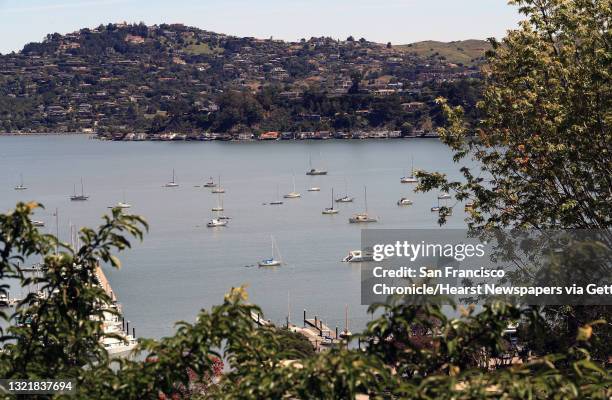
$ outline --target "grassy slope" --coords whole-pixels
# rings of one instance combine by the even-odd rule
[[[484,56],[485,51],[491,48],[487,41],[480,40],[466,40],[462,41],[447,42],[427,41],[418,42],[410,44],[394,46],[395,48],[405,52],[414,53],[419,56],[427,57],[432,56],[437,53],[441,56],[445,57],[449,62],[456,63],[462,63],[465,65],[472,65],[474,60]]]

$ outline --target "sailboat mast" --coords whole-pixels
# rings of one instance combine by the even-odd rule
[[[83,178],[81,178],[81,186],[82,190],[81,193],[82,191],[81,195],[84,196],[84,189]]]
[[[366,214],[368,212],[367,195],[367,187],[364,186],[364,194],[365,206],[365,210]]]
[[[335,208],[334,207],[334,190],[332,187],[331,196],[331,209]]]

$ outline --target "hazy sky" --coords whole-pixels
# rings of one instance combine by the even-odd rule
[[[131,22],[143,21],[147,24],[180,22],[213,31],[240,36],[271,37],[288,40],[296,40],[313,36],[329,36],[343,39],[350,35],[374,41],[401,44],[424,40],[436,40],[447,41],[473,38],[502,37],[507,29],[515,27],[519,17],[516,10],[506,4],[505,0],[255,0],[0,0],[0,53],[20,50],[28,42],[41,40],[48,32],[68,33],[83,27],[95,27],[102,23],[126,21]]]

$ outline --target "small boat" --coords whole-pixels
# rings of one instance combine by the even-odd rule
[[[365,211],[360,213],[353,214],[349,219],[350,224],[351,223],[371,223],[378,222],[378,219],[368,214],[367,199],[367,188],[364,187],[364,193]]]
[[[296,193],[295,180],[295,176],[293,176],[293,191],[283,196],[284,198],[289,199],[300,198],[301,196],[301,194],[297,192]]]
[[[412,205],[413,203],[411,200],[405,197],[402,197],[397,203],[398,206],[403,206]]]
[[[86,201],[90,197],[84,194],[84,188],[83,181],[81,178],[81,194],[79,195],[77,195],[76,190],[76,184],[74,187],[74,191],[72,196],[70,196],[70,200],[73,201]]]
[[[442,193],[438,195],[438,199],[451,199],[451,195],[447,193]]]
[[[218,227],[222,227],[227,226],[228,223],[227,220],[223,220],[219,218],[212,218],[207,224],[206,226],[210,228]]]
[[[126,209],[131,208],[131,204],[127,203],[125,200],[125,192],[123,195],[123,201],[119,201],[115,206],[111,206],[108,208],[115,208]]]
[[[342,259],[342,262],[355,263],[360,262],[371,261],[373,260],[373,256],[372,254],[368,252],[364,252],[361,250],[353,250],[349,251],[348,255]]]
[[[307,190],[309,192],[317,192],[321,191],[321,188],[319,187],[312,187]]]
[[[14,187],[14,190],[26,190],[27,188],[24,184],[23,180],[23,176],[24,175],[20,174],[20,184]]]
[[[44,221],[36,220],[31,220],[32,226],[37,227],[43,227],[45,226],[45,222]]]
[[[470,202],[466,203],[464,207],[464,211],[469,212],[467,211],[472,211],[474,207],[474,203],[473,202]]]
[[[218,185],[212,187],[214,188],[210,191],[213,193],[225,193],[225,189],[221,186],[221,178],[219,175]]]
[[[345,178],[345,192],[346,194],[342,197],[339,198],[335,200],[335,202],[340,203],[349,203],[354,201],[354,198],[348,195],[348,184]]]
[[[261,267],[269,267],[278,266],[282,265],[281,257],[280,256],[280,251],[277,251],[279,255],[279,258],[277,259],[274,258],[274,254],[275,244],[274,237],[271,237],[271,241],[272,253],[270,258],[258,262],[258,266]]]
[[[339,337],[342,339],[349,339],[352,335],[352,334],[349,329],[348,316],[348,305],[349,304],[345,305],[345,325],[344,329],[340,332]]]
[[[179,185],[176,181],[175,176],[175,171],[173,168],[172,175],[172,180],[164,185],[166,186],[164,187],[173,188],[179,187]]]
[[[202,186],[208,188],[212,188],[216,186],[212,177],[210,177],[208,181]]]
[[[440,202],[438,198],[437,206],[434,206],[430,208],[431,212],[439,212],[441,208],[440,206]]]
[[[334,208],[334,192],[332,187],[331,196],[331,207],[327,208],[325,208],[322,212],[322,214],[327,215],[331,215],[340,213],[339,212],[339,210]]]
[[[401,183],[418,183],[418,179],[414,176],[414,160],[412,157],[412,161],[411,174],[408,176],[402,177],[400,180]]]
[[[9,296],[3,293],[1,294],[0,295],[0,307],[9,307],[10,305],[10,301]]]
[[[309,160],[310,170],[306,172],[306,175],[314,176],[319,175],[327,175],[327,171],[323,169],[319,169],[315,168],[312,167],[312,158],[313,157],[309,156]]]
[[[342,203],[346,203],[353,202],[354,200],[354,198],[347,195],[344,196],[339,198],[335,200],[335,202]]]

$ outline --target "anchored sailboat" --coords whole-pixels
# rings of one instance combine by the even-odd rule
[[[293,180],[292,178],[293,186],[293,191],[289,193],[284,195],[283,197],[289,199],[300,198],[301,196],[301,194],[297,192],[296,193],[295,179],[295,175],[293,175]]]
[[[79,195],[77,195],[76,190],[76,186],[75,184],[73,194],[74,195],[70,196],[70,200],[73,201],[84,201],[88,200],[89,196],[87,196],[84,194],[84,190],[83,179],[81,179],[81,194]]]
[[[14,190],[25,190],[28,188],[24,185],[23,176],[24,175],[20,174],[20,184],[16,186],[15,186]]]
[[[179,184],[176,182],[175,171],[173,168],[172,175],[172,180],[164,185],[166,186],[164,187],[173,188],[179,187]]]
[[[312,163],[312,158],[310,154],[309,159],[309,166],[310,168],[308,172],[306,172],[306,175],[314,176],[317,175],[327,175],[327,171],[323,169],[321,169],[313,168]]]
[[[125,199],[125,190],[123,193],[123,200],[118,202],[115,206],[111,206],[108,208],[113,208],[118,207],[116,208],[126,209],[131,207],[131,204],[127,203]]]
[[[419,181],[418,180],[414,175],[414,159],[412,156],[412,161],[411,172],[410,176],[406,176],[401,178],[400,181],[402,183],[416,183]]]
[[[348,184],[345,178],[345,194],[344,196],[337,199],[335,201],[339,203],[346,203],[353,202],[354,200],[354,198],[349,195],[348,192]]]
[[[214,187],[217,185],[214,182],[212,175],[207,182],[203,185],[203,187],[210,188]]]
[[[221,186],[221,178],[219,174],[218,183],[216,186],[215,185],[211,191],[213,193],[225,193],[225,189]]]
[[[275,259],[274,256],[275,245],[275,241],[273,236],[271,236],[271,257],[268,259],[263,260],[257,263],[261,267],[265,267],[278,266],[282,265],[282,259],[280,255],[280,251],[277,246],[278,259]]]
[[[331,207],[327,208],[325,208],[322,212],[322,214],[328,215],[337,214],[339,213],[339,210],[334,208],[334,191],[332,187],[331,194]]]
[[[365,211],[360,213],[353,214],[349,219],[350,224],[351,223],[369,223],[378,222],[377,218],[373,217],[368,214],[367,197],[367,189],[368,188],[364,187]]]

